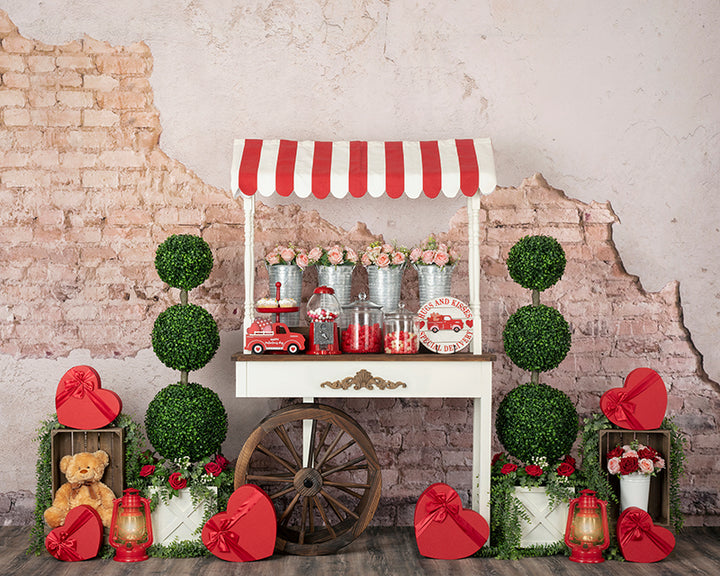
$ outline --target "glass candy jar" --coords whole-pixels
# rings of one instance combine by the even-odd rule
[[[340,354],[338,335],[337,322],[341,312],[340,305],[331,287],[321,286],[315,289],[307,304],[307,314],[310,325],[308,354]]]
[[[419,327],[419,321],[417,316],[413,313],[405,309],[405,305],[400,302],[397,312],[384,315],[384,352],[390,354],[413,354],[418,353],[419,349],[418,331]]]
[[[383,315],[381,306],[367,300],[366,294],[360,293],[357,300],[343,307],[343,311],[341,319],[341,348],[344,353],[382,353],[382,337]]]

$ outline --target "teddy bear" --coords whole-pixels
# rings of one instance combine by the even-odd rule
[[[57,490],[51,507],[44,512],[44,517],[48,525],[53,529],[63,525],[69,510],[81,505],[88,505],[97,510],[104,526],[109,527],[111,520],[115,495],[109,487],[100,481],[109,462],[109,455],[104,450],[98,450],[92,453],[88,452],[80,452],[73,455],[66,455],[60,461],[60,471],[65,474],[68,481]]]

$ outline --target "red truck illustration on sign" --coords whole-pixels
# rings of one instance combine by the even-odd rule
[[[458,332],[463,329],[464,323],[462,318],[454,318],[446,314],[440,314],[436,312],[432,312],[426,319],[427,327],[431,332],[436,333],[441,330],[453,330],[454,332]]]
[[[278,322],[273,322],[263,319],[256,319],[247,330],[245,341],[245,350],[249,350],[254,354],[261,354],[267,351],[276,351],[287,352],[293,354],[305,349],[305,341],[303,336],[297,333],[291,332],[286,324]]]

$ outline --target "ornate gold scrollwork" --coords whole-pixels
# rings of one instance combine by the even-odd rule
[[[406,388],[407,384],[400,381],[395,382],[386,380],[372,375],[367,369],[360,369],[354,376],[350,376],[333,382],[328,381],[321,383],[321,387],[346,390],[352,387],[357,390],[364,388],[373,390],[375,386],[380,390],[391,389],[402,387]]]

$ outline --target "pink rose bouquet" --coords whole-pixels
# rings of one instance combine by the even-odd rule
[[[629,445],[619,446],[607,453],[607,470],[612,475],[626,475],[636,473],[653,476],[659,471],[665,468],[665,461],[655,449],[634,441]]]
[[[362,253],[360,260],[363,266],[370,266],[374,265],[380,268],[404,266],[408,260],[408,250],[404,247],[400,247],[380,241],[377,241],[370,244]]]
[[[291,243],[286,246],[277,245],[266,254],[264,260],[266,264],[270,266],[277,265],[285,265],[294,264],[303,269],[309,265],[310,261],[309,255],[305,249],[296,246]]]
[[[440,267],[448,265],[452,266],[460,260],[460,256],[458,252],[444,243],[439,243],[432,233],[420,246],[415,247],[410,251],[409,258],[410,262],[416,266],[420,265],[427,266],[434,265]]]
[[[342,246],[338,244],[325,247],[314,247],[308,253],[309,264],[321,266],[352,266],[356,265],[359,259],[357,252],[348,246]]]

